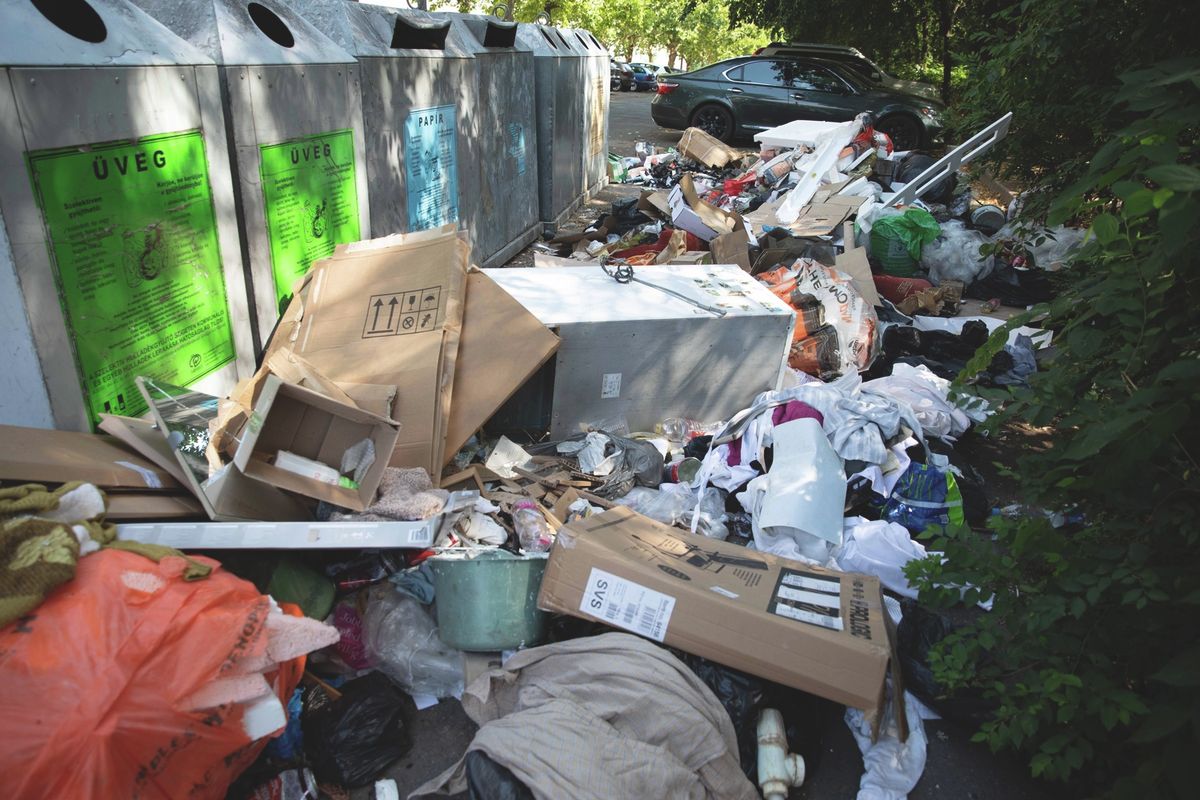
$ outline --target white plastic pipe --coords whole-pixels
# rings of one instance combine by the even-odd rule
[[[789,788],[802,785],[805,777],[805,766],[803,758],[797,754],[789,754],[782,714],[776,709],[764,709],[760,715],[757,726],[758,755],[757,764],[758,781],[764,800],[787,800]]]

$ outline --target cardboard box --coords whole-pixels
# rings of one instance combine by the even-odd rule
[[[691,175],[685,174],[677,185],[671,189],[668,198],[671,211],[671,218],[674,226],[694,234],[704,241],[711,241],[719,235],[732,232],[742,226],[740,216],[721,210],[700,199],[694,185]]]
[[[318,392],[285,382],[271,374],[265,380],[249,422],[243,430],[233,463],[246,475],[279,488],[360,512],[371,504],[399,435],[397,423],[332,399]],[[373,441],[376,458],[356,488],[333,485],[280,468],[273,462],[281,450],[338,468],[347,449],[365,439]]]
[[[684,157],[691,159],[712,168],[720,168],[741,158],[741,153],[700,129],[695,127],[686,129],[679,143],[679,150]]]
[[[356,382],[397,386],[396,417],[403,426],[389,463],[394,466],[426,468],[437,482],[443,460],[463,311],[468,249],[449,225],[439,229],[338,246],[334,255],[315,264],[284,315],[267,349],[268,353],[284,346],[307,360],[324,376],[341,384]]]
[[[687,251],[671,259],[668,263],[679,265],[702,265],[714,263],[711,251]]]
[[[561,527],[550,557],[537,603],[540,609],[601,621],[745,672],[863,710],[878,724],[885,701],[885,681],[890,668],[901,698],[899,671],[893,655],[893,630],[883,605],[878,578],[820,569],[668,527],[621,507]],[[895,703],[904,734],[903,702]]]

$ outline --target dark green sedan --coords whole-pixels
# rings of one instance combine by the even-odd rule
[[[662,77],[651,105],[651,116],[659,126],[674,129],[697,127],[726,142],[751,137],[754,133],[795,120],[848,121],[864,111],[874,112],[877,129],[889,134],[897,151],[928,147],[941,128],[942,105],[929,99],[888,90],[829,60],[754,56],[726,60],[692,72]]]

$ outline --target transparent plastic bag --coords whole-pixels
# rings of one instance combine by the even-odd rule
[[[428,609],[418,601],[397,591],[389,585],[377,588],[371,592],[364,620],[367,649],[381,671],[409,693],[447,697],[461,694],[463,687],[462,652],[444,644],[439,638],[436,624]]]
[[[683,484],[663,483],[657,490],[637,486],[615,503],[627,506],[638,513],[665,524],[688,527],[697,504],[696,493]],[[698,532],[711,538],[722,540],[727,539],[726,513],[722,496],[717,489],[708,488],[703,491]]]
[[[924,246],[921,255],[921,266],[928,270],[930,279],[936,286],[947,280],[959,280],[968,285],[991,274],[995,261],[995,256],[980,257],[979,247],[992,241],[981,232],[968,228],[962,221],[952,220],[943,224],[939,238]]]

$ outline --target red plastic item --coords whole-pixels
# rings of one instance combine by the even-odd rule
[[[0,771],[0,785],[6,800],[45,798],[223,798],[232,780],[256,758],[268,740],[251,741],[243,729],[243,706],[231,705],[196,711],[186,710],[184,699],[219,676],[228,676],[240,662],[265,658],[269,600],[250,583],[220,569],[216,561],[192,556],[215,567],[209,578],[188,582],[181,576],[186,563],[179,557],[166,557],[158,564],[128,551],[103,550],[79,560],[75,579],[59,588],[31,614],[0,630]],[[268,678],[285,704],[302,675],[304,658],[285,663]]]
[[[933,287],[929,281],[918,278],[893,276],[884,274],[873,274],[873,279],[878,293],[892,303],[899,303],[910,295]]]
[[[748,187],[753,185],[756,179],[753,175],[749,177],[741,179],[730,179],[724,181],[724,191],[726,195],[736,196],[742,193]]]

